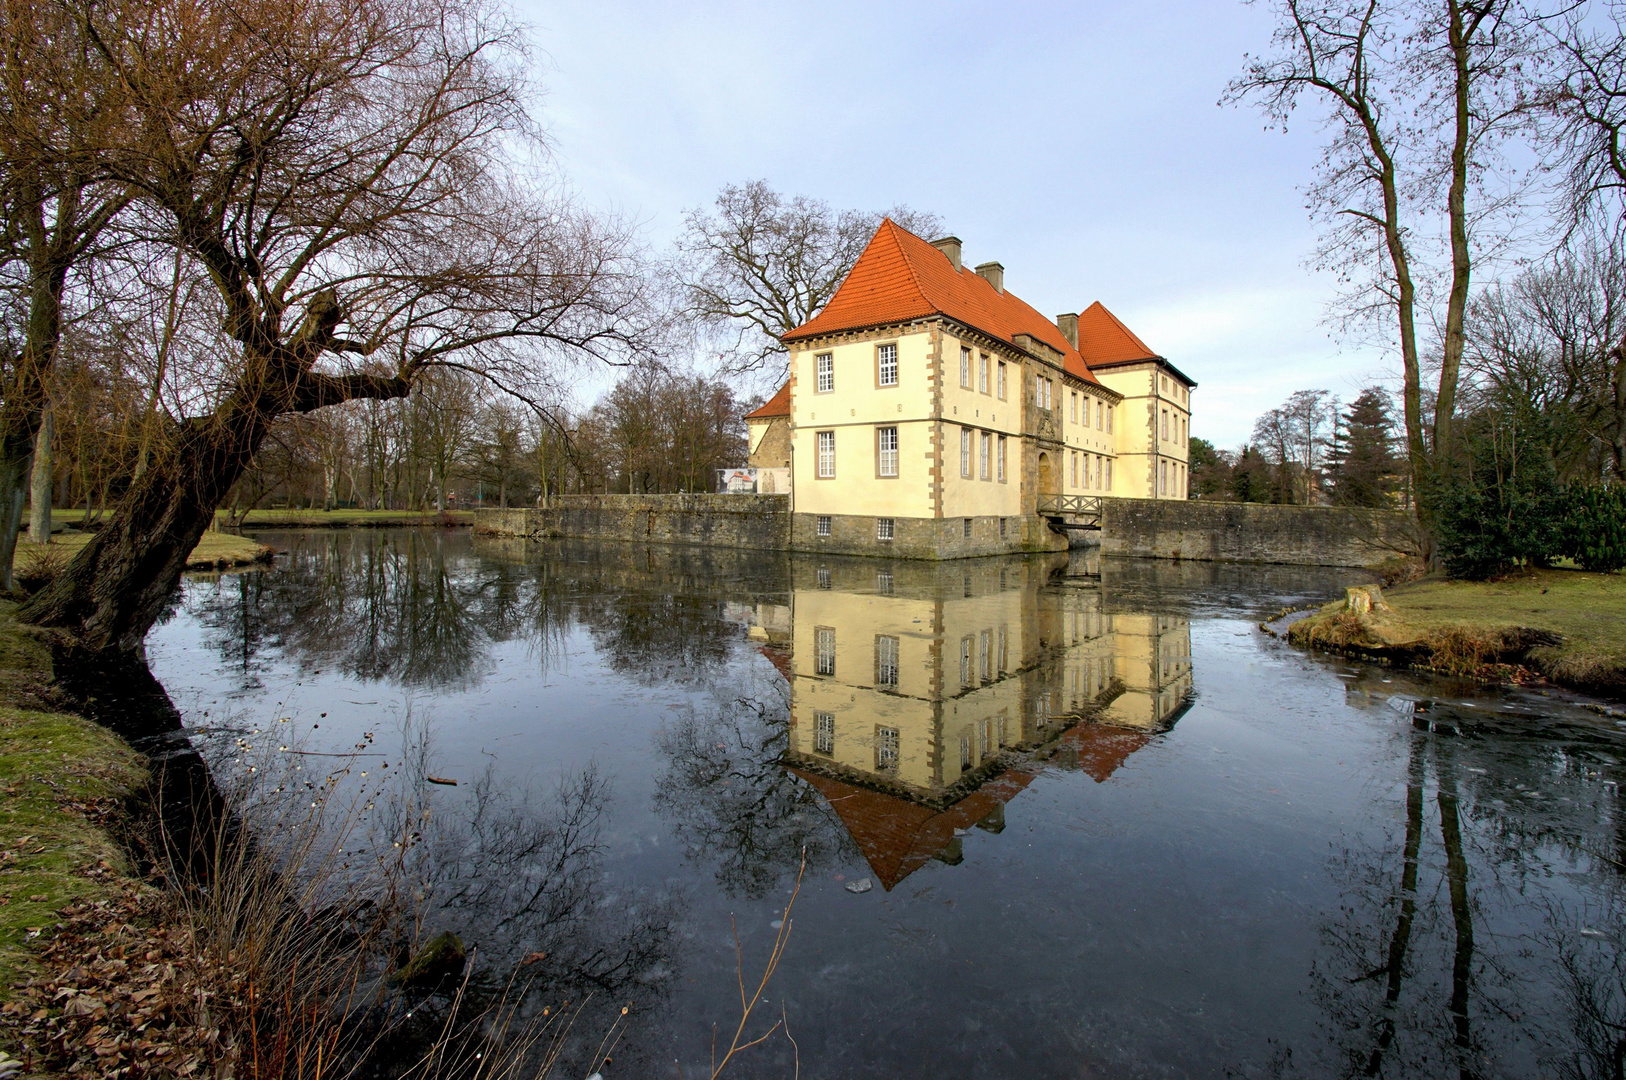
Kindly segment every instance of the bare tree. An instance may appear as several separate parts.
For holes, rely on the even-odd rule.
[[[1488,193],[1484,180],[1497,163],[1498,146],[1523,115],[1522,77],[1533,56],[1525,13],[1510,0],[1274,0],[1278,22],[1271,55],[1249,59],[1244,74],[1228,87],[1228,100],[1256,102],[1270,119],[1285,126],[1306,94],[1326,110],[1328,135],[1310,197],[1313,211],[1326,227],[1317,258],[1352,287],[1350,315],[1393,317],[1401,359],[1407,455],[1414,477],[1429,477],[1435,460],[1449,460],[1464,337],[1464,322],[1476,253],[1471,229],[1489,215],[1506,210],[1506,200]],[[1430,235],[1440,223],[1444,310],[1438,321],[1440,367],[1431,431],[1426,426],[1418,334],[1419,286],[1432,280]]]
[[[132,482],[108,523],[55,581],[19,610],[23,620],[70,630],[87,649],[134,648],[160,611],[190,551],[277,418],[359,399],[402,397],[435,368],[460,368],[523,393],[550,359],[608,355],[631,340],[645,317],[646,293],[627,229],[580,211],[516,169],[517,153],[535,147],[519,69],[524,44],[512,26],[478,0],[257,0],[187,8],[175,19],[164,9],[76,0],[72,7],[101,63],[120,73],[132,134],[102,155],[110,174],[137,192],[146,237],[176,247],[188,278],[208,281],[221,347],[198,357],[188,418],[167,423],[144,472]]]
[[[729,185],[718,194],[712,211],[694,207],[685,214],[685,227],[671,260],[671,274],[677,283],[687,317],[725,336],[719,355],[727,371],[751,371],[778,367],[784,362],[780,337],[808,320],[831,298],[885,216],[911,231],[932,239],[942,228],[939,217],[899,205],[885,214],[835,209],[815,198],[782,195],[760,179],[739,186]]]

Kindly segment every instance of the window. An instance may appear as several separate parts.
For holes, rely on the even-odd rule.
[[[1167,441],[1169,438],[1169,414],[1167,409],[1161,410],[1160,433],[1160,439]]]
[[[988,758],[991,723],[985,719],[978,726],[978,757],[979,762]]]
[[[1160,384],[1163,392],[1168,392],[1168,380],[1166,376],[1160,376]]]
[[[899,637],[878,634],[875,639],[875,682],[878,687],[894,687],[898,686],[899,663]]]
[[[891,595],[894,591],[894,578],[892,573],[883,571],[877,573],[876,580],[876,587],[877,593],[884,595]]]
[[[1075,450],[1071,455],[1071,463],[1072,483],[1075,487],[1080,485],[1079,468],[1079,454]]]
[[[1005,400],[1007,393],[1007,364],[1001,360],[997,366],[997,397],[1001,400]]]
[[[960,473],[963,478],[970,478],[972,474],[972,446],[973,434],[970,429],[962,428],[960,443]]]
[[[1096,426],[1097,430],[1103,430],[1104,426],[1103,424],[1104,402],[1096,401]]]
[[[1106,412],[1106,424],[1105,431],[1109,434],[1113,432],[1113,407],[1108,406]]]
[[[830,515],[819,515],[816,519],[816,535],[820,537],[828,537],[832,535],[832,520]]]
[[[815,632],[816,671],[819,676],[834,676],[836,660],[835,647],[835,629],[826,627],[816,627]],[[828,570],[821,571],[827,574]]]
[[[979,455],[980,477],[984,482],[991,478],[992,437],[990,433],[982,432],[980,440],[980,451]]]
[[[1007,480],[1006,463],[1006,449],[1007,437],[1001,434],[998,438],[997,469],[997,480],[1003,484]]]
[[[964,388],[970,389],[972,385],[972,350],[968,347],[962,346],[960,352],[960,385]]]
[[[962,771],[970,769],[972,764],[970,734],[967,732],[960,735],[960,767]]]
[[[836,472],[835,443],[835,431],[822,431],[817,433],[817,478],[835,478]]]
[[[890,542],[894,539],[895,525],[895,518],[876,518],[876,537],[878,541]]]
[[[1159,462],[1159,471],[1158,494],[1162,495],[1167,494],[1168,480],[1168,462],[1164,460]]]
[[[833,754],[834,734],[835,725],[833,713],[817,712],[815,727],[815,752],[822,754]]]
[[[960,645],[960,686],[969,687],[972,683],[973,670],[972,665],[972,659],[973,639],[969,636],[962,638]]]
[[[972,578],[971,574],[967,573],[963,575],[963,597],[968,598],[973,597]]]
[[[816,355],[816,392],[824,393],[833,391],[834,380],[833,373],[833,354],[824,353]]]
[[[997,633],[997,656],[996,661],[998,670],[1002,673],[1008,670],[1008,657],[1007,630],[1006,626],[1001,626]]]
[[[1007,518],[1001,517],[999,520],[999,535],[1001,539],[1005,539],[1007,536]]]
[[[898,369],[897,348],[896,344],[885,344],[879,346],[877,351],[878,373],[878,385],[884,387],[894,386],[898,385]]]
[[[963,537],[968,538],[972,537],[973,524],[973,520],[970,516],[963,519]]]
[[[899,752],[899,732],[897,728],[887,727],[876,727],[876,766],[879,771],[897,767]]]
[[[993,680],[993,669],[992,636],[990,630],[982,630],[979,637],[979,663],[982,681],[986,683]]]
[[[896,478],[899,474],[899,456],[898,429],[894,427],[882,427],[877,429],[877,473],[882,478]]]
[[[1102,486],[1103,490],[1110,491],[1112,487],[1112,460],[1107,458],[1104,462],[1104,476]]]
[[[1075,391],[1070,394],[1070,409],[1069,418],[1071,422],[1078,423],[1078,393]],[[1088,404],[1086,402],[1086,423],[1087,419]]]
[[[984,394],[988,394],[990,389],[989,378],[990,357],[985,353],[979,355],[979,391]]]
[[[822,589],[829,589],[832,587],[831,576],[831,571],[826,567],[818,567],[816,574],[818,587]]]

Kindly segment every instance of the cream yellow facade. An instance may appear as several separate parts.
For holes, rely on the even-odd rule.
[[[1134,492],[1137,498],[1187,499],[1189,490],[1189,448],[1192,388],[1182,375],[1160,360],[1146,360],[1094,368],[1097,378],[1122,396],[1119,448],[1120,468],[1125,477],[1125,493]]]

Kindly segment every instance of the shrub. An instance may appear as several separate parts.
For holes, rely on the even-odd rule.
[[[1562,529],[1564,552],[1588,571],[1613,572],[1626,566],[1626,485],[1572,485],[1565,493],[1565,512]]]
[[[1545,419],[1538,414],[1513,410],[1487,411],[1470,417],[1464,427],[1462,459],[1433,479],[1429,486],[1441,559],[1451,577],[1482,580],[1520,565],[1545,566],[1564,553],[1563,529],[1565,502],[1557,483]]]

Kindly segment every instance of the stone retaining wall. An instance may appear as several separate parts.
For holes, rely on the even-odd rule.
[[[699,545],[764,550],[787,549],[790,542],[789,496],[779,495],[662,494],[658,495],[573,495],[556,497],[547,509],[482,510],[477,513],[476,531],[493,534],[536,537],[561,537]]]
[[[1102,554],[1135,557],[1321,566],[1371,566],[1416,550],[1416,541],[1408,514],[1398,511],[1257,504],[1103,498]]]

